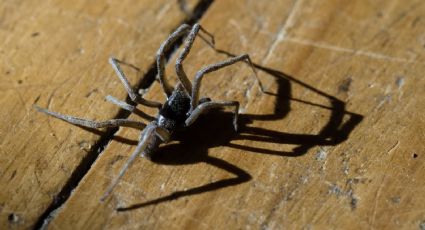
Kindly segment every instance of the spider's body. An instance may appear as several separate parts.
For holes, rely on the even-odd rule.
[[[166,102],[162,105],[161,103],[144,99],[141,95],[136,94],[124,74],[120,68],[118,59],[112,58],[108,60],[123,84],[129,95],[131,100],[135,103],[158,108],[159,112],[156,118],[147,125],[142,122],[125,119],[114,119],[106,121],[92,121],[50,111],[36,106],[39,111],[73,124],[91,128],[98,128],[124,126],[139,128],[144,128],[140,135],[139,142],[136,148],[119,173],[105,193],[101,200],[105,199],[111,192],[120,179],[138,155],[150,158],[161,144],[169,141],[172,134],[177,130],[189,126],[203,113],[214,108],[230,107],[234,109],[234,115],[233,125],[237,132],[237,125],[239,102],[235,101],[212,101],[208,98],[199,99],[199,93],[202,79],[207,73],[212,72],[241,61],[245,61],[249,63],[255,73],[251,60],[247,54],[237,56],[215,64],[209,65],[198,71],[195,76],[193,83],[188,79],[181,64],[188,54],[191,48],[197,34],[201,30],[212,38],[212,35],[207,32],[198,24],[191,26],[183,24],[166,39],[157,52],[157,58],[158,78],[167,98]],[[176,63],[176,71],[179,82],[175,88],[169,86],[165,78],[165,58],[164,53],[172,47],[176,41],[183,36],[187,36],[184,48],[178,57]],[[126,110],[133,112],[135,107],[108,95],[106,99]],[[260,88],[263,92],[260,82],[258,81]],[[207,42],[211,47],[213,44]]]
[[[177,87],[172,93],[160,110],[158,115],[155,120],[151,122],[148,126],[155,126],[161,128],[168,132],[168,135],[172,135],[177,129],[185,127],[185,121],[188,117],[189,112],[190,108],[190,97],[184,91],[181,87]],[[154,135],[148,141],[146,148],[142,154],[144,157],[150,158],[154,153],[161,143],[166,142],[168,138],[161,139],[159,135]]]
[[[174,130],[180,126],[183,126],[185,121],[188,117],[190,108],[190,97],[184,92],[182,88],[178,87],[180,88],[176,88],[160,110],[159,115],[157,119],[158,125],[166,129],[170,132],[174,131]]]

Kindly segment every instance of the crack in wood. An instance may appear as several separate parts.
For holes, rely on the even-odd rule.
[[[93,146],[91,151],[82,159],[80,164],[76,168],[71,175],[69,179],[59,193],[55,197],[50,205],[40,217],[34,226],[34,229],[46,229],[51,221],[54,219],[55,215],[64,205],[70,196],[72,191],[77,188],[80,182],[89,171],[91,167],[113,138],[118,129],[119,128],[108,128],[102,135],[97,143]],[[201,0],[195,7],[191,16],[186,18],[182,23],[193,24],[198,21],[204,14],[212,3],[214,0]],[[154,62],[142,78],[137,85],[136,92],[140,89],[147,89],[154,83],[157,73],[156,63]],[[131,113],[121,108],[114,118],[127,118]],[[165,53],[167,62],[172,55],[177,50],[171,50]],[[176,42],[176,46],[179,47],[183,44],[183,39]],[[128,95],[126,101],[130,102]]]

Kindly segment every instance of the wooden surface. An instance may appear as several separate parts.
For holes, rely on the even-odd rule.
[[[191,77],[203,66],[243,53],[249,53],[256,64],[260,79],[269,93],[264,95],[259,91],[248,65],[240,64],[206,76],[200,94],[216,99],[241,101],[240,133],[232,131],[231,113],[213,113],[204,116],[190,129],[177,136],[177,140],[161,147],[155,160],[137,159],[107,201],[100,204],[99,198],[134,148],[139,131],[125,128],[119,130],[83,176],[69,198],[48,219],[46,226],[52,229],[225,229],[280,229],[321,228],[425,229],[425,134],[425,81],[423,77],[425,44],[425,5],[422,0],[358,1],[339,0],[315,1],[214,1],[199,21],[215,37],[218,53],[198,39],[184,66]],[[2,42],[0,67],[1,73],[0,180],[0,225],[9,228],[23,229],[33,227],[67,182],[104,134],[99,135],[34,112],[31,107],[34,103],[62,113],[101,120],[116,116],[118,109],[104,102],[103,98],[107,93],[123,99],[126,94],[107,63],[107,57],[112,54],[139,68],[124,68],[133,83],[138,82],[153,62],[156,49],[166,36],[183,21],[185,16],[178,4],[170,1],[140,1],[112,6],[101,2],[68,4],[64,1],[38,4],[10,1],[1,4],[0,38]],[[147,98],[163,101],[165,97],[156,81],[149,89]],[[174,67],[170,62],[167,69],[170,76],[175,76]],[[139,107],[153,115],[157,111]]]
[[[0,226],[16,229],[24,229],[33,227],[43,214],[54,201],[61,199],[60,194],[64,187],[74,183],[84,167],[89,167],[86,162],[98,155],[92,147],[103,137],[48,117],[35,111],[32,107],[34,103],[58,112],[99,120],[109,119],[117,115],[118,108],[103,99],[108,93],[119,98],[126,98],[125,91],[108,63],[108,57],[112,55],[136,65],[141,70],[127,69],[129,79],[135,85],[139,83],[141,78],[154,62],[156,49],[174,28],[187,17],[176,2],[147,0],[138,2],[110,3],[102,1],[38,1],[1,1],[0,6],[0,39],[1,45],[0,82],[0,155]],[[188,1],[188,8],[193,8],[195,1]]]

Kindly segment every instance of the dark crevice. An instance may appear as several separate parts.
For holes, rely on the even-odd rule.
[[[186,19],[184,23],[193,24],[199,21],[213,2],[213,0],[200,0],[199,2],[194,9],[193,12],[192,16]]]
[[[82,159],[80,164],[76,168],[62,189],[49,206],[34,225],[34,229],[45,229],[54,217],[57,210],[63,206],[70,196],[72,191],[77,188],[80,182],[88,172],[93,164],[101,153],[102,153],[109,143],[114,137],[115,134],[118,130],[118,128],[108,128],[100,138],[98,142],[94,144],[92,150]],[[197,22],[204,14],[212,3],[214,0],[201,0],[194,9],[190,17],[186,18],[182,23],[193,24]],[[137,89],[147,89],[154,83],[157,73],[156,63],[153,63],[137,85]],[[167,62],[173,54],[183,43],[183,39],[176,42],[175,49],[171,49],[165,54]],[[125,118],[129,117],[131,113],[125,110],[120,109],[115,118]],[[130,98],[127,96],[126,101],[131,104]]]
[[[187,23],[186,24],[192,25],[200,20],[200,19],[204,14],[210,6],[212,4],[213,0],[201,0],[196,6],[193,11],[193,12],[190,17],[187,17],[181,24]],[[157,72],[156,63],[153,63],[140,82],[139,81],[138,88],[140,89],[144,89],[148,88],[152,85],[156,78]],[[172,56],[183,43],[183,38],[176,40],[174,48],[172,48],[165,52],[165,57],[167,63]],[[174,28],[174,30],[178,28]]]
[[[52,214],[66,202],[70,195],[73,190],[77,187],[79,183],[87,173],[97,158],[103,151],[118,130],[118,128],[108,128],[104,134],[104,135],[100,137],[99,141],[95,143],[91,151],[82,159],[80,163],[75,169],[66,183],[60,192],[54,197],[53,201],[36,223],[34,229],[45,229],[54,216]],[[116,117],[125,117],[129,116],[129,112],[124,110],[120,110]]]

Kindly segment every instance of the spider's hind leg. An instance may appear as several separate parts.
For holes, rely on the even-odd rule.
[[[256,79],[259,85],[260,90],[264,93],[260,80],[259,80],[254,67],[250,58],[248,54],[244,54],[239,56],[238,56],[228,59],[224,61],[209,65],[198,71],[195,77],[192,88],[191,101],[191,107],[190,112],[194,111],[196,107],[200,104],[199,95],[199,93],[201,85],[201,81],[205,74],[216,71],[223,68],[231,65],[241,61],[246,61],[251,67],[254,73]]]
[[[186,119],[185,124],[186,126],[190,126],[201,114],[215,108],[232,107],[234,108],[234,115],[233,124],[235,131],[238,131],[238,122],[239,102],[237,101],[207,101],[209,102],[204,102],[200,104],[191,112],[189,117]]]
[[[41,108],[35,105],[34,104],[35,109],[39,110],[38,111],[59,119],[75,125],[91,128],[97,128],[116,127],[121,126],[137,128],[143,128],[147,125],[142,122],[135,121],[127,119],[113,119],[105,121],[95,121],[83,119],[76,117],[68,115],[65,115],[47,110],[48,109]]]

